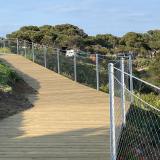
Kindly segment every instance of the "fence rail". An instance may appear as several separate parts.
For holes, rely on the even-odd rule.
[[[109,93],[110,107],[110,132],[111,160],[160,160],[160,107],[147,101],[146,102],[146,96],[153,97],[160,100],[160,88],[141,79],[133,75],[132,61],[133,63],[132,56],[121,57],[100,55],[98,54],[88,54],[82,55],[76,52],[73,56],[69,57],[65,55],[64,51],[53,47],[36,44],[32,42],[22,41],[15,39],[6,39],[4,40],[0,40],[0,44],[1,52],[5,53],[13,53],[21,55],[47,68],[65,76],[75,81],[89,86],[101,91]]]

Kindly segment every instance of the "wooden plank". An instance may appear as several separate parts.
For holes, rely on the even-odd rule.
[[[107,98],[108,98],[106,94],[80,84],[66,78],[37,64],[35,64],[28,60],[20,56],[10,54],[12,55],[1,55],[0,58],[2,59],[16,70],[19,75],[33,88],[38,92],[30,95],[26,95],[34,106],[33,108],[3,120],[0,123],[0,140],[1,144],[0,149],[0,160],[49,160],[53,159],[58,160],[105,160],[110,159],[109,144],[109,110]]]

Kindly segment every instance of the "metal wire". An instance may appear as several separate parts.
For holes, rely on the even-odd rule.
[[[150,86],[160,91],[160,88],[150,83],[143,80],[139,78],[129,74],[130,73],[125,72],[123,73],[129,76],[133,76],[131,77],[143,83],[145,83],[145,84]],[[115,67],[113,68],[120,71],[121,71],[121,70]]]
[[[159,106],[153,106],[155,105],[149,103],[142,99],[141,94],[143,93],[138,93],[136,87],[136,91],[132,92],[128,89],[128,84],[125,83],[125,88],[124,86],[125,94],[125,104],[126,118],[126,122],[127,123],[123,124],[122,114],[121,97],[120,91],[121,92],[122,85],[120,77],[121,72],[122,73],[121,69],[114,67],[115,71],[114,74],[114,78],[115,102],[115,122],[116,134],[117,160],[122,160],[120,159],[127,160],[137,160],[141,159],[148,160],[159,160],[160,158],[160,111],[157,107]],[[158,88],[153,85],[153,86],[142,80],[142,81],[135,77],[137,81],[135,82],[138,83],[144,83],[148,85],[157,89]],[[126,72],[124,74],[128,77],[128,81],[130,77],[130,74]],[[132,103],[130,97],[133,96],[134,101]],[[157,97],[159,96],[158,94]]]
[[[4,53],[17,53],[31,60],[35,59],[34,62],[46,67],[56,72],[59,70],[59,73],[69,78],[74,80],[75,76],[75,68],[76,70],[76,77],[78,82],[82,83],[91,87],[96,88],[97,80],[97,68],[98,70],[99,80],[99,84],[100,90],[108,93],[108,63],[114,63],[114,89],[115,95],[114,99],[115,103],[115,127],[116,129],[115,136],[117,155],[117,160],[137,160],[141,159],[146,160],[159,160],[160,158],[160,107],[143,98],[143,96],[150,96],[151,92],[153,92],[154,96],[159,98],[160,88],[134,76],[130,72],[130,67],[129,58],[125,56],[124,63],[124,80],[125,86],[122,85],[122,71],[121,64],[122,60],[118,57],[107,55],[102,55],[98,56],[98,67],[96,67],[95,54],[88,53],[84,56],[77,54],[76,57],[76,69],[75,66],[75,61],[74,57],[66,57],[65,52],[59,49],[26,41],[19,40],[17,45],[17,39],[7,40],[0,41],[0,47],[4,49]],[[124,89],[125,103],[125,117],[126,121],[124,122],[123,112],[122,105],[122,89]],[[133,80],[133,92],[131,89],[131,77]],[[148,90],[146,94],[144,88]],[[149,91],[147,86],[150,86]]]

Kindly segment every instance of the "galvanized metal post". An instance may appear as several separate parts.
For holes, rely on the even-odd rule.
[[[110,112],[110,144],[111,156],[111,160],[116,160],[116,146],[115,131],[115,115],[114,111],[115,113],[114,108],[114,67],[112,63],[110,63],[108,64],[109,72],[109,96]]]
[[[25,57],[25,59],[27,55],[26,48],[26,41],[24,39],[24,47]]]
[[[32,59],[33,63],[35,60],[34,47],[34,43],[32,41]]]
[[[19,42],[18,37],[16,41],[17,41],[17,54],[19,54]]]
[[[132,57],[133,56],[129,55],[129,67],[130,81],[130,89],[131,93],[133,93],[133,76],[132,78],[133,74],[132,61]],[[131,96],[131,103],[133,103],[134,99],[132,94]]]
[[[77,79],[77,70],[76,57],[77,56],[75,52],[74,54],[74,79],[76,83]]]
[[[96,88],[97,86],[97,91],[99,91],[99,61],[98,57],[99,59],[98,54],[96,54],[96,78],[97,84]]]
[[[47,51],[47,47],[45,45],[44,50],[44,65],[45,69],[47,66],[47,61],[46,57]]]
[[[3,51],[5,55],[5,46],[6,48],[5,42],[5,38],[3,41]]]
[[[8,41],[8,47],[11,51],[11,46],[9,38]]]
[[[59,75],[60,73],[60,61],[59,54],[60,50],[58,48],[57,50],[57,70]]]
[[[124,126],[126,123],[126,119],[125,104],[125,89],[124,74],[124,58],[121,58],[121,64],[120,62],[121,68],[121,102],[122,116],[122,120]]]

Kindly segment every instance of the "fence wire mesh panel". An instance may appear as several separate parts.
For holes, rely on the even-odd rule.
[[[58,72],[58,68],[57,67],[58,63],[57,62],[57,49],[50,47],[47,48],[46,59],[46,64],[47,66],[46,67],[51,70],[57,72]]]
[[[94,55],[87,55],[83,56],[81,55],[77,55],[77,59],[76,57],[77,63],[77,81],[80,83],[82,83],[88,86],[90,86],[94,88],[96,88],[97,81],[96,80],[96,56]]]
[[[8,53],[15,53],[16,55],[17,51],[17,40],[8,40],[6,46],[8,50]]]
[[[123,123],[122,119],[122,115],[121,100],[121,83],[120,85],[115,77],[114,78],[114,91],[115,95],[114,99],[115,105],[114,104],[115,114],[115,131],[116,129],[115,134],[116,132],[115,136],[116,144],[120,143],[119,142],[119,138],[121,133],[121,128]]]
[[[3,41],[4,40],[0,39],[0,48],[1,48],[5,47],[3,45]]]
[[[39,45],[35,45],[34,48],[34,59],[35,63],[39,64],[40,65],[45,66],[44,59],[44,47]]]
[[[25,51],[26,47],[24,41],[19,41],[18,52],[20,55],[25,56]]]
[[[107,93],[109,92],[108,83],[109,83],[108,80],[108,63],[112,62],[115,63],[116,61],[116,57],[112,56],[108,56],[98,55],[99,69],[99,82],[100,90],[104,92],[108,92]]]
[[[26,58],[30,60],[32,60],[32,56],[33,58],[32,53],[32,43],[30,42],[26,42],[25,46],[26,48],[26,52],[25,50],[26,54]]]
[[[65,55],[64,51],[60,51],[59,54],[59,62],[60,74],[61,74],[73,80],[74,80],[74,58],[73,56],[69,57]]]
[[[139,159],[148,160],[159,160],[160,158],[160,111],[159,111],[155,109],[151,106],[135,95],[133,93],[134,101],[131,105],[126,115],[126,124],[122,132],[118,148],[118,154],[117,159],[122,159],[126,160],[130,159],[141,160]],[[125,89],[125,94],[130,96],[131,92],[127,89]]]
[[[116,159],[119,160],[159,160],[160,158],[160,109],[159,111],[160,105],[160,90],[159,88],[139,79],[139,78],[133,76],[130,72],[130,61],[123,59],[123,66],[122,64],[122,60],[120,61],[120,65],[115,64],[114,71],[114,103],[115,135],[115,139]],[[133,83],[131,86],[131,82]]]
[[[16,41],[8,40],[4,39],[3,41],[1,38],[0,42],[0,46],[1,50],[0,52],[4,54],[11,53],[15,53],[16,49]]]

